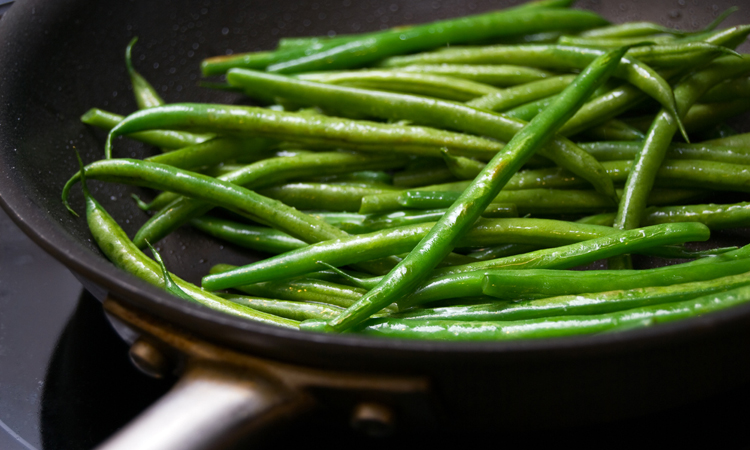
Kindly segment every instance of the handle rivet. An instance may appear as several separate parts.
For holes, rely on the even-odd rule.
[[[391,408],[380,403],[372,402],[362,402],[357,405],[353,412],[351,423],[352,427],[362,432],[367,435],[375,437],[382,437],[392,434],[395,428],[395,416]]]
[[[129,356],[131,361],[135,367],[145,374],[158,379],[163,377],[169,373],[170,365],[164,354],[152,344],[144,339],[140,338],[133,343],[129,351]]]

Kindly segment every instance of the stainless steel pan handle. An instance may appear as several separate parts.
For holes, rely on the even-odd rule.
[[[286,390],[259,377],[225,367],[197,364],[186,370],[177,384],[163,397],[127,426],[97,448],[101,450],[199,450],[223,448],[245,435],[284,417],[289,416],[304,409],[307,403],[304,395]]]

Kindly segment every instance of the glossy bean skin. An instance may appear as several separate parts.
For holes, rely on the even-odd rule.
[[[616,119],[612,119],[606,122],[588,129],[582,133],[582,138],[589,140],[627,141],[642,141],[645,137],[644,133],[622,121]]]
[[[586,293],[510,303],[502,301],[494,303],[465,306],[419,309],[391,315],[391,317],[402,319],[440,319],[468,321],[492,321],[523,320],[536,318],[575,315],[603,314],[651,305],[682,301],[706,295],[722,292],[744,286],[750,285],[750,273],[740,274],[703,281],[664,286],[649,287],[593,293]]]
[[[742,77],[731,80],[728,80],[715,86],[707,92],[701,97],[700,101],[705,103],[720,102],[735,100],[738,98],[746,98],[750,96],[750,78],[746,77]]]
[[[342,308],[331,305],[326,306],[312,303],[298,302],[262,298],[258,298],[234,294],[222,294],[220,297],[232,302],[263,312],[288,319],[300,321],[311,319],[328,320],[334,317],[342,311]]]
[[[380,230],[428,222],[435,222],[445,213],[446,209],[435,209],[437,210],[397,211],[392,213],[367,215],[352,213],[327,213],[323,212],[310,214],[322,219],[329,223],[338,227],[351,234],[359,234],[373,232]],[[483,213],[482,217],[491,219],[519,217],[514,204],[498,203],[491,203]]]
[[[686,144],[682,143],[671,143],[665,155],[665,159],[707,160],[735,164],[750,165],[750,149],[743,147],[724,146],[705,143]],[[634,142],[610,141],[608,142],[600,142],[580,143],[579,146],[591,154],[600,161],[633,160],[642,144]]]
[[[239,186],[210,177],[159,164],[127,159],[99,160],[86,167],[87,178],[137,185],[175,192],[185,195],[208,200],[217,205],[262,218],[265,223],[273,224],[277,229],[304,240],[324,240],[329,237],[340,236],[346,234],[333,227],[274,200],[266,198]],[[67,206],[67,197],[71,188],[80,178],[80,173],[70,178],[63,191],[63,201]]]
[[[114,220],[88,192],[84,184],[84,193],[86,201],[86,219],[93,237],[99,247],[108,259],[117,267],[149,283],[160,287],[164,286],[164,279],[158,264],[135,247],[125,233]],[[175,283],[196,302],[216,310],[232,315],[258,322],[294,329],[298,328],[298,322],[281,318],[242,306],[213,295],[175,276],[171,276]]]
[[[617,38],[638,37],[647,36],[652,34],[663,33],[682,36],[686,33],[681,30],[673,29],[651,22],[640,21],[642,22],[631,22],[620,24],[610,25],[581,32],[578,36],[589,38]]]
[[[175,167],[188,170],[194,170],[202,167],[215,165],[227,160],[232,160],[239,157],[248,158],[252,156],[261,157],[266,156],[276,141],[259,138],[238,139],[227,137],[218,137],[166,153],[145,158],[145,161],[169,165]]]
[[[524,66],[504,65],[467,65],[437,64],[435,65],[425,64],[423,65],[412,65],[395,68],[391,70],[403,72],[431,74],[449,76],[491,85],[498,87],[504,87],[522,84],[554,77],[554,73]]]
[[[469,64],[519,64],[551,69],[581,69],[603,54],[603,50],[589,48],[558,45],[520,45],[518,46],[494,46],[477,49],[452,49],[426,54],[387,59],[382,63],[388,67],[412,64],[462,63]],[[624,58],[615,75],[626,80],[646,93],[676,115],[674,97],[667,82],[652,69],[635,59]]]
[[[206,140],[208,136],[201,136],[185,132],[165,130],[151,130],[139,132],[129,134],[127,137],[134,139],[147,144],[167,149],[178,149],[197,144]],[[125,118],[123,116],[112,113],[96,108],[91,108],[80,118],[83,123],[107,130],[111,130]]]
[[[640,43],[647,42],[656,45],[668,44],[674,41],[677,37],[666,34],[655,34],[650,36],[628,37],[615,37],[611,38],[597,37],[567,36],[561,36],[557,43],[564,45],[587,47],[591,47],[601,49],[606,49],[617,48],[626,45],[634,45]]]
[[[718,230],[730,228],[746,226],[750,220],[750,204],[745,202],[735,204],[717,205],[713,204],[677,206],[656,208],[647,208],[643,221],[644,225],[649,224],[669,223],[693,221],[703,223],[713,230]]]
[[[482,292],[493,297],[514,299],[529,298],[538,298],[589,292],[599,292],[653,286],[666,286],[677,283],[709,280],[719,277],[747,272],[750,264],[746,259],[732,261],[695,264],[701,260],[690,263],[663,267],[655,269],[633,270],[608,270],[575,272],[550,270],[502,271],[487,272]]]
[[[623,195],[614,224],[615,228],[626,229],[637,227],[641,221],[647,196],[653,186],[656,173],[661,165],[672,138],[677,129],[677,124],[674,119],[672,113],[662,110],[654,121],[642,148],[635,161],[631,172],[626,183]],[[679,83],[675,88],[675,95],[680,116],[684,116],[695,101],[705,92],[720,81],[735,74],[739,74],[750,70],[750,58],[725,57],[715,60],[708,67],[693,74]]]
[[[545,144],[556,131],[580,106],[597,87],[603,83],[616,68],[626,48],[606,54],[587,67],[571,85],[558,96],[559,100],[515,135],[503,151],[495,157],[423,239],[383,280],[354,305],[324,327],[328,331],[345,331],[408,293],[425,278],[438,262],[451,252],[460,238],[472,225],[514,172],[520,168],[528,157]]]
[[[279,281],[273,281],[234,287],[247,295],[294,301],[315,302],[344,308],[350,306],[358,300],[367,291],[361,288],[343,285],[326,280],[305,277]],[[217,264],[209,270],[212,275],[235,269],[236,266],[225,264]],[[390,311],[395,311],[395,308],[389,308]]]
[[[414,26],[403,30],[387,31],[377,35],[356,40],[295,60],[274,64],[267,67],[268,72],[297,73],[324,70],[334,70],[360,66],[389,56],[420,51],[448,44],[457,44],[489,38],[518,35],[561,29],[588,29],[607,23],[602,18],[590,12],[565,9],[534,8],[515,11],[501,11],[480,15],[440,21],[429,24]]]
[[[407,252],[420,242],[433,227],[434,222],[395,228],[318,243],[223,273],[204,277],[202,284],[205,289],[218,290],[236,286],[297,276],[318,270],[320,260],[335,267]],[[557,246],[599,238],[616,233],[612,228],[578,225],[568,222],[539,219],[486,219],[478,222],[458,242],[457,246],[476,247],[506,243],[512,243],[542,246]],[[533,267],[537,264],[571,264],[569,255],[581,253],[584,259],[614,251],[617,253],[617,244],[630,247],[637,251],[647,247],[672,244],[695,240],[706,240],[709,235],[708,228],[699,224],[682,224],[674,226],[662,225],[657,228],[623,235],[618,238],[604,239],[591,243],[582,250],[580,246],[556,250],[542,251],[529,256],[530,260],[525,262]],[[486,264],[472,264],[473,267],[492,267],[503,266],[504,262],[490,262]],[[506,260],[511,267],[525,267],[519,258]],[[442,272],[451,273],[467,268],[445,268]],[[592,261],[587,259],[583,262],[574,261],[573,266]]]
[[[126,67],[130,78],[134,96],[139,109],[145,109],[163,105],[165,102],[149,82],[134,69],[132,62],[132,49],[139,38],[134,37],[126,47],[125,57]]]
[[[440,157],[440,148],[445,147],[461,155],[489,158],[503,148],[503,143],[472,136],[424,127],[391,125],[365,121],[341,119],[319,115],[282,112],[252,107],[187,103],[189,104],[173,104],[139,111],[127,117],[110,131],[104,153],[111,152],[112,139],[123,134],[156,129],[177,129],[208,132],[239,137],[262,137],[326,148],[335,147],[366,151],[384,151],[436,157]]]
[[[486,95],[499,92],[497,88],[484,84],[457,78],[437,75],[408,72],[377,70],[365,70],[352,72],[327,72],[298,75],[299,79],[325,83],[370,89],[419,95],[463,102]]]
[[[373,195],[377,195],[397,191],[397,189],[389,185],[357,184],[349,183],[343,184],[313,183],[297,182],[276,186],[259,190],[264,195],[279,200],[288,205],[302,210],[335,210],[347,212],[355,212],[361,209],[361,203],[363,198]]]
[[[519,273],[525,270],[552,269],[566,269],[630,251],[637,253],[646,253],[656,250],[661,246],[696,240],[703,241],[709,238],[710,232],[703,224],[691,224],[686,227],[664,228],[664,225],[639,229],[637,233],[622,234],[605,231],[598,238],[554,248],[537,250],[524,254],[434,270],[432,277],[410,295],[398,301],[399,309],[404,309],[418,305],[444,299],[489,295],[498,296],[483,291],[484,278],[488,274],[503,270]]]
[[[236,69],[230,71],[227,76],[230,83],[242,86],[247,91],[272,93],[276,95],[329,108],[338,108],[342,105],[346,105],[346,110],[392,120],[412,120],[424,124],[488,136],[499,140],[508,141],[525,127],[526,122],[507,118],[499,114],[458,103],[410,95],[388,93],[308,82],[277,75],[245,70]],[[540,149],[540,154],[551,159],[561,166],[565,167],[590,181],[598,191],[615,199],[614,188],[597,162],[567,139],[556,137]]]
[[[750,192],[750,166],[746,165],[726,163],[705,160],[701,161],[691,160],[664,160],[656,173],[655,186],[668,187],[672,188],[679,187],[746,192]],[[511,190],[549,188],[553,189],[580,188],[585,187],[586,182],[565,170],[558,168],[520,171],[512,177],[505,189]],[[609,161],[601,163],[607,173],[615,183],[625,183],[632,168],[633,162],[625,159],[624,161]]]
[[[625,85],[590,101],[559,130],[559,134],[568,136],[577,134],[584,131],[593,125],[601,123],[641,103],[647,96],[641,91],[633,86]],[[733,47],[744,41],[750,32],[750,26],[737,26],[726,30],[722,30],[704,38],[707,43],[723,46]],[[668,69],[662,72],[665,79],[670,79],[680,74],[681,69]],[[710,55],[699,61],[695,61],[687,67],[700,67],[714,58]]]
[[[467,102],[469,106],[501,112],[529,102],[548,97],[559,93],[572,82],[575,77],[574,75],[561,75],[538,81],[523,84],[508,88],[496,93],[488,93],[483,96]]]
[[[302,176],[327,173],[331,174],[354,169],[387,168],[399,167],[405,163],[404,159],[366,155],[360,155],[341,152],[324,152],[266,159],[246,166],[241,169],[217,178],[221,181],[244,186],[249,189],[255,189],[285,181],[291,178]],[[177,198],[152,217],[143,225],[134,238],[136,245],[142,246],[146,241],[157,242],[192,218],[199,217],[213,208],[211,203],[189,198]]]
[[[493,201],[499,203],[511,203],[516,205],[519,215],[537,214],[592,213],[614,209],[609,199],[596,192],[580,190],[534,189],[500,191]],[[378,194],[362,198],[360,214],[384,213],[404,209],[429,209],[448,208],[459,196],[461,191],[411,191]],[[648,201],[650,205],[667,205],[698,200],[706,195],[704,191],[671,189],[652,191]]]
[[[679,302],[648,306],[608,314],[569,316],[501,322],[395,319],[385,318],[373,319],[365,323],[358,331],[367,335],[407,339],[466,340],[504,340],[548,338],[587,334],[649,326],[659,323],[699,316],[745,303],[750,300],[750,288],[745,286],[722,293],[712,294]],[[305,329],[315,328],[313,323],[303,323],[300,328]]]
[[[741,98],[733,101],[704,104],[696,104],[686,114],[684,122],[687,129],[691,132],[699,133],[707,130],[732,118],[745,113],[750,109],[749,102],[745,99]]]
[[[252,226],[214,217],[204,216],[190,220],[190,226],[219,239],[247,248],[273,254],[277,254],[303,247],[307,244],[275,229],[263,227]]]

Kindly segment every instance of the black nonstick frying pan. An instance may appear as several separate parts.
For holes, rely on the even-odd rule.
[[[533,429],[587,423],[631,416],[690,401],[748,379],[750,375],[750,305],[717,314],[643,330],[575,338],[499,343],[454,343],[384,340],[345,335],[321,335],[289,331],[249,322],[183,302],[112,267],[94,246],[83,219],[71,216],[60,203],[60,191],[67,178],[77,170],[74,149],[88,162],[102,158],[104,134],[81,124],[78,117],[92,106],[126,114],[135,110],[123,59],[125,45],[134,35],[140,38],[134,54],[136,68],[160,90],[167,101],[243,102],[237,95],[198,89],[200,59],[211,55],[272,48],[280,36],[357,32],[480,12],[510,5],[511,1],[373,2],[335,1],[263,2],[175,1],[145,2],[99,2],[88,0],[27,1],[16,3],[0,24],[0,198],[8,213],[34,240],[80,276],[132,342],[131,355],[140,367],[157,375],[175,371],[184,377],[175,390],[142,417],[134,427],[111,440],[107,448],[206,448],[228,442],[252,428],[317,404],[352,409],[356,423],[377,434],[395,423],[399,428],[467,429],[494,426]],[[688,29],[700,28],[737,1],[637,1],[588,1],[579,3],[614,21],[651,20]],[[167,265],[176,273],[195,282],[215,263],[241,263],[254,255],[228,247],[184,228],[160,243]],[[129,199],[132,192],[148,198],[153,193],[130,187],[92,183],[93,193],[131,236],[147,216]],[[115,156],[144,157],[155,150],[123,139],[115,144]],[[716,244],[750,243],[747,231],[734,230],[714,236]],[[750,8],[735,13],[723,26],[750,22]],[[73,207],[83,212],[82,196],[75,194]]]

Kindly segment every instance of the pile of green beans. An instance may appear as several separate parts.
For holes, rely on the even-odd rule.
[[[202,63],[203,76],[222,76],[201,85],[233,91],[263,106],[185,103],[167,104],[132,62],[137,38],[126,46],[125,66],[139,110],[125,116],[92,107],[80,120],[108,132],[101,159],[80,168],[62,189],[66,207],[77,183],[82,183],[88,223],[95,241],[113,264],[182,299],[253,321],[310,332],[349,333],[410,339],[493,340],[543,338],[626,330],[704,314],[750,301],[750,248],[695,248],[719,230],[750,226],[750,134],[740,134],[723,121],[750,108],[750,57],[734,50],[750,33],[750,24],[715,30],[732,9],[698,32],[685,32],[646,22],[613,25],[592,12],[570,9],[572,0],[543,0],[500,11],[358,35],[282,39],[276,50],[208,58]],[[169,273],[158,253],[161,240],[185,225],[223,243],[269,256],[243,266],[218,264],[203,278],[200,288]],[[143,225],[131,239],[93,197],[86,184],[93,180],[128,184],[156,190],[152,199],[136,199],[143,212]],[[115,138],[123,136],[160,149],[145,160],[120,158]],[[633,269],[632,253],[664,259],[665,268]],[[705,203],[733,192],[732,203]],[[593,264],[608,269],[570,270]],[[156,262],[140,251],[148,246]]]

